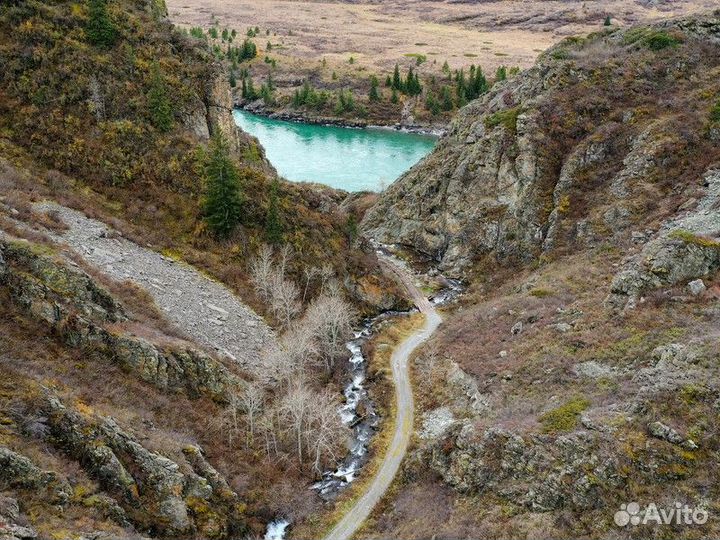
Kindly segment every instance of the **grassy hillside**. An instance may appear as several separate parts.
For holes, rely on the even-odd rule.
[[[81,209],[121,219],[118,226],[134,238],[204,268],[253,300],[245,279],[247,258],[268,238],[267,227],[274,173],[255,140],[236,131],[230,114],[232,105],[226,71],[204,44],[175,30],[164,17],[164,6],[152,2],[123,0],[106,3],[106,14],[112,29],[110,42],[98,44],[92,41],[91,2],[25,2],[0,7],[0,61],[4,65],[0,95],[0,151],[19,169],[32,169],[32,180],[21,184],[30,198],[49,195]],[[300,276],[303,264],[330,265],[342,276],[348,276],[353,290],[361,290],[379,282],[373,256],[348,256],[354,236],[351,224],[359,220],[364,203],[354,204],[343,192],[279,182],[276,202],[283,241],[289,243],[296,253],[294,270]],[[240,226],[228,241],[218,242],[206,228],[201,213],[204,188],[198,160],[211,132],[220,130],[228,138],[240,173],[245,202]]]

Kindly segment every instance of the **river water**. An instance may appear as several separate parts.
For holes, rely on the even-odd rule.
[[[390,129],[374,128],[362,129],[310,124],[271,119],[241,110],[234,110],[235,122],[245,131],[257,137],[266,151],[266,156],[282,176],[291,181],[317,182],[348,191],[381,191],[431,151],[438,139],[433,136],[402,132]]]

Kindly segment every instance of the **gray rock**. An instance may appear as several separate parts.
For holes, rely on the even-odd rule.
[[[618,374],[615,368],[602,364],[596,361],[588,361],[576,364],[572,367],[574,374],[580,377],[586,377],[592,379],[608,378],[616,376]]]
[[[702,279],[697,279],[688,283],[688,289],[692,295],[697,296],[703,293],[707,289]]]
[[[573,326],[567,323],[556,323],[558,324],[549,325],[556,330],[561,333],[565,333],[570,332],[573,328]]]
[[[655,421],[648,425],[648,432],[653,436],[660,439],[665,440],[674,444],[681,444],[684,440],[682,436],[675,430],[659,421]]]
[[[522,321],[518,321],[513,325],[511,329],[511,333],[512,335],[516,335],[520,334],[523,330],[523,325]]]
[[[704,176],[704,182],[707,187],[705,195],[698,203],[696,208],[679,217],[675,217],[667,221],[653,239],[646,243],[640,253],[630,258],[623,269],[614,277],[606,303],[614,309],[632,308],[646,291],[690,281],[712,273],[720,268],[720,240],[715,238],[720,229],[720,170],[711,169]]]

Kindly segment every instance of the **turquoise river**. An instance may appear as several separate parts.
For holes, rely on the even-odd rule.
[[[237,109],[234,113],[237,124],[245,131],[257,137],[265,149],[269,160],[282,176],[291,181],[317,182],[348,191],[377,191],[383,189],[431,151],[437,141],[435,137],[374,128],[360,129],[299,123],[272,119]]]

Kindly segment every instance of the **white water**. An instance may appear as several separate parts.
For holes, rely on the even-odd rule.
[[[284,519],[278,519],[268,524],[265,536],[264,537],[265,540],[283,540],[286,532],[287,527],[290,525],[290,522]]]

